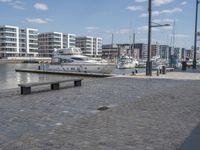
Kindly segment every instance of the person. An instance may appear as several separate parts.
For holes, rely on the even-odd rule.
[[[138,70],[136,68],[135,71],[136,75],[138,72]]]

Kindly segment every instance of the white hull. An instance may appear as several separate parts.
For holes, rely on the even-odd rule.
[[[122,56],[118,59],[117,68],[120,69],[129,69],[134,68],[138,65],[138,61],[129,56],[124,55]]]
[[[78,48],[69,48],[67,49],[60,49],[55,51],[52,58],[52,64],[48,65],[45,69],[43,66],[43,70],[56,71],[75,72],[96,73],[107,74],[108,74],[112,72],[115,66],[116,65],[108,63],[102,62],[100,62],[89,57],[82,55],[82,53],[80,49]]]
[[[110,74],[113,70],[115,66],[116,65],[110,64],[77,64],[79,63],[75,64],[71,63],[67,64],[66,63],[64,64],[53,64],[47,65],[49,66],[45,68],[45,70],[54,71],[59,71],[74,72],[78,72],[93,73]]]
[[[131,69],[136,67],[137,63],[133,62],[131,63],[118,63],[117,68],[120,69]]]

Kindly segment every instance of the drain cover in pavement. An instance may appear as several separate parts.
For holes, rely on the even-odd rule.
[[[100,107],[96,110],[102,111],[104,111],[110,108],[106,106],[101,106],[103,107]]]

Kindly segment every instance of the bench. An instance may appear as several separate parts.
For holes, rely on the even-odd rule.
[[[68,82],[72,82],[72,81],[74,82],[74,86],[81,86],[81,83],[82,79],[68,79],[66,80],[53,81],[47,82],[38,82],[32,83],[18,84],[18,85],[21,89],[21,95],[31,94],[31,87],[45,85],[52,85],[50,86],[51,90],[58,90],[60,87],[60,83]]]
[[[174,71],[174,68],[166,68],[166,71],[170,71],[168,72]]]

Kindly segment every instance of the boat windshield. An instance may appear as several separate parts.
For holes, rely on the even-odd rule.
[[[87,61],[89,59],[86,57],[71,57],[72,60],[81,61]]]
[[[72,63],[74,61],[71,59],[62,59],[62,63]]]
[[[131,61],[132,59],[133,58],[125,57],[121,57],[119,60],[119,61],[124,62]]]

